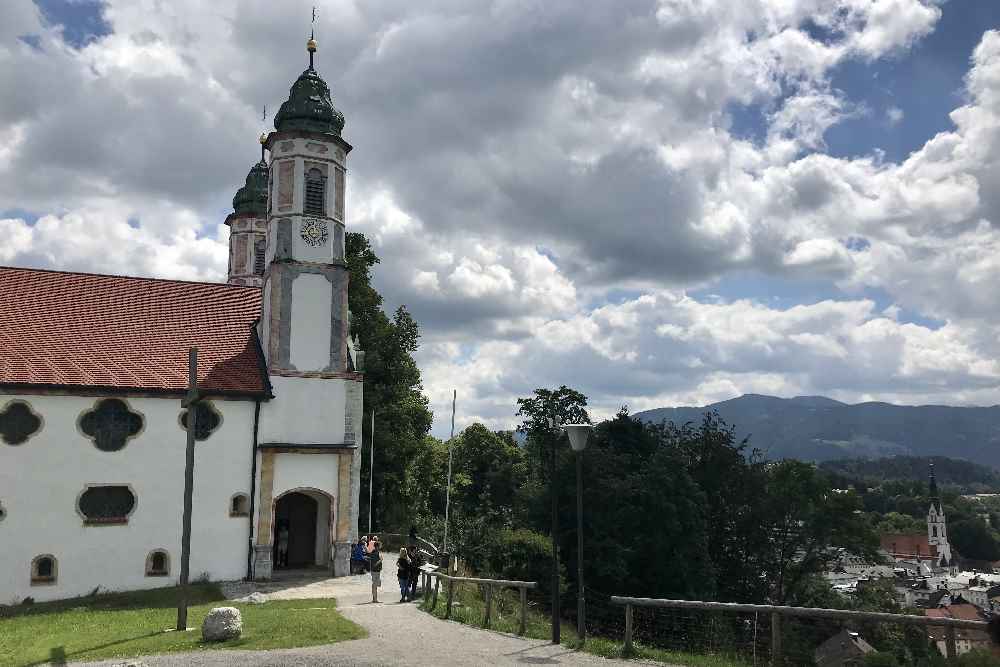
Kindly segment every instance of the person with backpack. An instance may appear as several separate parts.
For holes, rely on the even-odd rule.
[[[402,547],[399,552],[399,556],[397,562],[397,576],[399,584],[401,597],[399,602],[406,602],[409,591],[409,584],[410,562],[406,548]]]
[[[383,561],[380,550],[380,540],[376,537],[372,540],[371,549],[368,555],[369,568],[372,580],[372,603],[378,603],[378,590],[381,586],[381,574]]]

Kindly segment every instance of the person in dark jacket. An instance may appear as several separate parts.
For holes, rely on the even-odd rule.
[[[409,589],[408,579],[410,571],[410,561],[408,556],[407,549],[404,547],[400,549],[397,564],[397,575],[399,583],[401,597],[399,602],[406,602],[408,597]]]
[[[409,571],[408,575],[409,587],[409,598],[411,601],[416,599],[417,595],[417,588],[421,573],[420,567],[423,565],[423,559],[415,543],[411,543],[407,553],[409,562]]]
[[[380,548],[381,546],[378,538],[374,537],[370,543],[371,548],[367,555],[372,581],[372,602],[378,603],[378,588],[381,587],[381,574],[383,563]]]

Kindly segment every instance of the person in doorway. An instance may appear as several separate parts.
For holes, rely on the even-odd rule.
[[[420,567],[423,565],[423,559],[415,543],[412,542],[407,552],[409,564],[408,579],[410,589],[408,597],[411,601],[416,599],[418,583],[421,573]]]
[[[288,567],[289,530],[287,522],[282,521],[278,527],[278,539],[277,537],[278,546],[277,550],[278,556],[278,567]]]
[[[407,602],[409,591],[409,585],[408,580],[410,569],[410,563],[406,547],[401,547],[399,553],[397,564],[397,576],[399,584],[401,597],[399,602]]]
[[[367,557],[372,580],[372,602],[378,603],[378,590],[381,586],[381,572],[383,563],[377,536],[371,543],[372,547]]]

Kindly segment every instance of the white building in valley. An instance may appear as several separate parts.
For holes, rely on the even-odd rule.
[[[207,400],[197,406],[191,577],[268,579],[278,567],[324,567],[336,575],[348,574],[350,545],[357,535],[364,354],[350,341],[344,205],[348,144],[341,136],[345,118],[332,104],[329,88],[313,67],[314,41],[309,42],[310,65],[295,82],[274,121],[275,131],[260,140],[270,156],[252,168],[226,222],[231,230],[228,285],[0,267],[0,604],[78,596],[95,590],[127,590],[172,584],[179,575],[187,413],[180,405],[186,389],[188,348],[199,348],[198,383]]]

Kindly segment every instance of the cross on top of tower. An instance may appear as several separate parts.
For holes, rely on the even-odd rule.
[[[314,31],[316,16],[316,7],[313,5],[312,12],[312,24],[310,34],[310,38],[307,43],[307,50],[309,53],[309,68],[310,70],[314,69],[314,54],[317,49],[317,44],[315,40]]]

